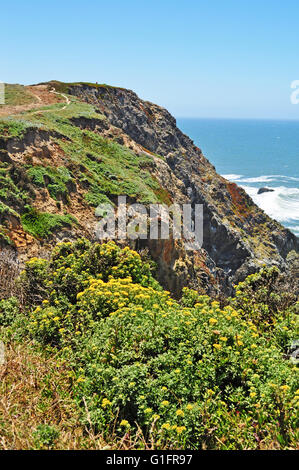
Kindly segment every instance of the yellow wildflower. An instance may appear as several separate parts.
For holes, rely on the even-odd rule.
[[[151,413],[153,411],[152,408],[146,408],[145,411],[145,413]]]
[[[102,407],[105,408],[107,407],[105,406],[110,406],[112,404],[111,401],[106,398],[105,397],[102,401]]]
[[[177,433],[180,434],[184,431],[186,431],[186,427],[184,426],[178,426],[176,429]]]
[[[128,421],[124,419],[123,419],[120,424],[120,426],[129,427],[130,425]]]
[[[162,426],[162,430],[163,429],[169,430],[170,428],[170,423],[166,422],[168,423],[164,423]]]
[[[227,342],[228,338],[227,340],[227,337],[220,337],[220,340],[224,342]]]

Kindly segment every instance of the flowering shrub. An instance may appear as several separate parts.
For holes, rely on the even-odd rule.
[[[88,409],[88,422],[108,438],[112,432],[141,436],[155,443],[156,447],[230,449],[265,448],[285,448],[296,446],[296,410],[299,395],[296,368],[285,355],[285,349],[296,336],[297,315],[294,309],[273,312],[270,329],[257,321],[260,305],[267,307],[267,297],[251,296],[247,302],[248,290],[260,279],[251,277],[238,286],[236,297],[223,309],[217,301],[189,289],[184,289],[182,300],[176,302],[153,278],[148,264],[142,262],[139,254],[127,248],[122,249],[111,242],[100,245],[81,240],[74,243],[63,243],[56,247],[49,261],[35,259],[27,264],[22,276],[25,285],[33,286],[33,279],[40,279],[40,293],[28,317],[28,329],[34,339],[54,349],[60,359],[72,366],[70,377],[73,389],[84,410]]]
[[[284,445],[289,444],[295,430],[296,376],[293,365],[283,359],[279,348],[265,340],[254,324],[243,321],[238,313],[231,306],[221,310],[215,301],[210,307],[204,298],[195,308],[181,308],[176,302],[166,308],[139,305],[122,307],[111,313],[88,340],[89,347],[85,349],[81,359],[84,366],[84,375],[80,374],[79,393],[90,398],[88,405],[94,421],[102,429],[110,430],[108,426],[125,419],[132,429],[138,424],[146,435],[150,433],[161,443],[177,443],[182,446],[216,448],[221,441],[224,448],[256,447],[260,441],[265,444],[274,437]],[[104,406],[104,400],[109,400],[109,406]],[[240,434],[236,433],[237,428],[243,429]]]
[[[237,285],[235,297],[231,303],[237,308],[242,308],[243,315],[257,323],[263,322],[266,327],[270,324],[275,323],[275,318],[277,314],[282,311],[286,311],[290,306],[294,306],[296,299],[295,292],[291,292],[289,288],[286,290],[283,284],[283,278],[276,266],[271,268],[263,268],[257,273],[249,275],[245,280]]]

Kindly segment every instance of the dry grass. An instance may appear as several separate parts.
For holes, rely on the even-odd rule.
[[[30,343],[22,345],[12,344],[6,346],[5,363],[0,369],[0,450],[20,450],[41,449],[68,450],[91,449],[101,450],[105,449],[122,450],[127,450],[139,448],[150,449],[155,448],[155,443],[146,443],[141,432],[133,439],[128,432],[120,439],[112,435],[108,443],[102,436],[94,433],[91,426],[83,426],[82,421],[82,412],[73,397],[68,367],[64,364],[58,365],[54,356],[46,358],[34,349]],[[40,425],[47,425],[59,432],[59,436],[49,446],[37,439],[36,431]],[[87,422],[89,413],[86,407]]]
[[[0,367],[0,449],[13,449],[17,450],[24,449],[33,449],[41,446],[36,441],[34,432],[38,426],[46,424],[53,427],[59,431],[59,436],[53,446],[57,449],[72,449],[96,447],[101,445],[95,437],[89,435],[80,423],[80,411],[72,397],[67,367],[58,368],[53,357],[46,359],[38,353],[34,352],[30,345],[9,345],[6,349],[6,364]]]

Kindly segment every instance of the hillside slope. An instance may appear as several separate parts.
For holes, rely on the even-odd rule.
[[[201,250],[187,253],[182,242],[170,240],[145,240],[130,243],[139,249],[147,248],[158,265],[158,277],[165,287],[178,295],[184,285],[206,292],[230,291],[232,285],[264,265],[276,265],[282,269],[288,269],[287,255],[293,250],[298,251],[298,241],[292,233],[270,218],[256,206],[244,190],[222,178],[188,137],[177,128],[175,120],[165,109],[140,99],[132,91],[108,86],[79,83],[69,84],[54,82],[23,88],[26,99],[20,108],[11,97],[13,105],[1,107],[0,136],[0,241],[2,250],[14,252],[22,261],[33,255],[45,255],[57,240],[72,239],[83,236],[93,240],[96,221],[95,208],[101,201],[116,203],[118,195],[127,195],[130,202],[157,203],[201,203],[204,207],[204,242]],[[28,92],[34,98],[28,104]]]

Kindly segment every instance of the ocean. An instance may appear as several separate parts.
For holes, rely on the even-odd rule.
[[[213,119],[203,119],[177,118],[177,126],[193,140],[198,147],[202,149],[203,153],[216,168],[217,172],[229,180],[236,183],[245,189],[257,205],[261,207],[267,214],[281,223],[299,236],[299,121],[257,120]],[[273,192],[258,194],[258,190],[262,187],[272,188]]]

